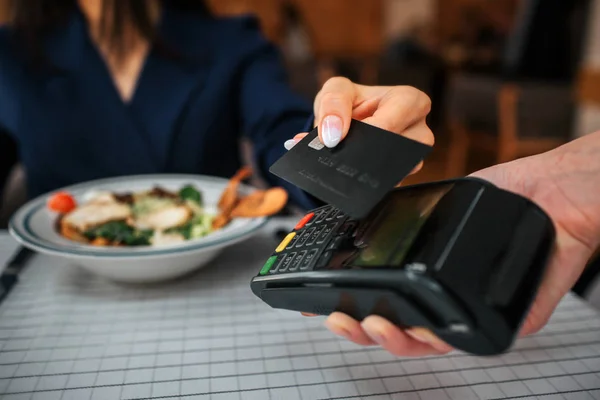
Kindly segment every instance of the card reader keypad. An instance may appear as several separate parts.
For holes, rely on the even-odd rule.
[[[300,219],[292,231],[280,242],[275,251],[267,261],[259,273],[261,275],[305,271],[326,267],[335,249],[347,242],[346,239],[351,238],[357,226],[356,222],[351,220],[338,209],[328,205],[312,211]]]

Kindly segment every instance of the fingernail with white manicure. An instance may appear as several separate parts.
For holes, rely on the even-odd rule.
[[[291,140],[287,140],[284,144],[285,149],[288,150],[289,150],[294,147],[297,143],[297,141],[293,139],[289,139]]]
[[[333,115],[331,115],[324,118],[322,126],[323,132],[322,131],[323,144],[328,147],[331,148],[335,147],[341,140],[342,136],[342,121],[340,117]]]

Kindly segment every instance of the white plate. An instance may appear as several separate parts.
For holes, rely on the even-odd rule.
[[[71,241],[59,235],[55,228],[56,215],[47,209],[46,202],[55,192],[31,200],[18,210],[11,219],[9,226],[10,233],[25,246],[38,252],[65,259],[99,275],[118,281],[131,282],[151,282],[174,278],[188,273],[205,265],[215,257],[223,248],[246,239],[258,232],[267,222],[267,218],[240,218],[232,220],[227,226],[204,237],[175,245],[155,247],[148,246],[130,247],[96,247]],[[69,192],[79,201],[91,190],[123,192],[145,190],[157,185],[167,189],[176,190],[189,183],[201,191],[206,211],[212,213],[216,212],[216,205],[228,181],[222,178],[194,175],[140,175],[98,180],[67,187],[58,190]],[[245,194],[249,193],[254,189],[240,184],[240,193]]]

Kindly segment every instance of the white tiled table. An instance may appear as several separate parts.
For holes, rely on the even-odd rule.
[[[540,334],[519,341],[511,353],[495,358],[478,358],[459,353],[420,359],[398,359],[375,347],[363,348],[333,336],[322,327],[322,318],[304,318],[295,313],[272,310],[253,296],[247,284],[276,243],[272,231],[275,221],[259,236],[233,247],[210,266],[187,279],[151,287],[121,286],[104,281],[73,266],[63,265],[41,255],[33,259],[18,285],[0,307],[0,398],[5,400],[190,399],[240,400],[253,399],[317,400],[322,399],[453,399],[600,399],[600,317],[596,311],[574,297],[566,298],[547,327]],[[0,260],[7,257],[11,243],[7,237],[0,237]]]

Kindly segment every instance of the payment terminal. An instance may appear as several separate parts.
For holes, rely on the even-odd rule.
[[[361,320],[370,315],[379,315],[401,327],[421,327],[429,330],[454,348],[476,355],[492,355],[502,353],[510,348],[535,296],[554,242],[554,225],[543,210],[526,198],[498,188],[486,181],[473,178],[462,178],[452,180],[395,188],[363,219],[355,220],[332,206],[324,206],[307,213],[277,247],[251,282],[251,288],[255,295],[274,308],[324,315],[339,311]]]

